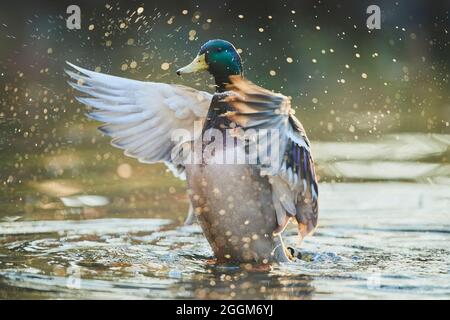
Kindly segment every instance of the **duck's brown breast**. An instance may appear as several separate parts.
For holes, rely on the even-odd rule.
[[[272,201],[271,187],[266,177],[261,177],[256,166],[250,165],[213,164],[209,165],[190,165],[186,166],[189,192],[197,218],[218,260],[222,262],[269,262],[280,259],[274,256],[277,247],[282,247],[281,240],[278,236],[274,237],[272,233],[276,226],[276,216]]]

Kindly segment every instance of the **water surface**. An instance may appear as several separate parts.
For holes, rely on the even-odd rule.
[[[162,166],[136,166],[129,161],[132,174],[127,179],[119,178],[124,167],[112,167],[116,161],[104,159],[95,165],[92,181],[81,175],[62,176],[51,179],[31,179],[19,185],[13,194],[4,191],[0,227],[0,298],[123,298],[266,299],[343,299],[380,298],[409,299],[450,299],[450,206],[449,169],[447,164],[433,161],[433,157],[448,153],[448,136],[388,136],[378,145],[372,141],[361,143],[364,152],[358,152],[357,143],[345,151],[346,143],[316,143],[317,159],[323,181],[320,186],[321,208],[319,226],[313,237],[308,237],[301,246],[302,259],[290,264],[251,269],[241,267],[216,265],[210,248],[198,226],[182,226],[188,206],[183,183],[171,178]],[[89,164],[79,153],[43,157],[48,170],[89,171]],[[295,226],[285,231],[286,242],[295,247],[297,239]],[[386,164],[385,151],[394,150],[400,143],[403,149],[401,154],[394,152]],[[408,139],[418,146],[408,153]],[[366,177],[362,182],[354,179],[359,176]],[[430,142],[420,144],[421,139]],[[416,170],[407,170],[410,165]]]

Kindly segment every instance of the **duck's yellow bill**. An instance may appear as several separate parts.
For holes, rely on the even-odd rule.
[[[205,60],[205,54],[201,54],[203,55],[198,55],[191,63],[182,68],[178,69],[176,73],[179,75],[184,74],[197,72],[202,71],[208,70],[208,66]]]

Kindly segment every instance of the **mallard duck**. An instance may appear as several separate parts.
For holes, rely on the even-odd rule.
[[[228,41],[218,39],[206,42],[191,63],[176,71],[178,75],[207,71],[215,78],[216,93],[212,94],[181,85],[131,80],[90,71],[68,63],[78,73],[67,70],[68,75],[76,82],[69,82],[72,87],[89,96],[76,98],[81,102],[93,108],[87,116],[103,123],[99,130],[112,138],[112,145],[125,150],[125,154],[145,163],[164,162],[177,177],[187,179],[190,207],[187,222],[198,221],[218,261],[233,263],[258,263],[287,262],[295,259],[296,251],[283,245],[281,234],[289,222],[296,219],[300,239],[311,233],[317,225],[318,215],[318,188],[309,141],[301,123],[295,116],[288,97],[262,88],[244,79],[241,58],[235,47]],[[204,137],[210,128],[224,134],[225,138],[242,139],[246,141],[241,149],[245,157],[250,156],[249,141],[255,141],[255,132],[271,130],[277,134],[260,144],[266,149],[278,152],[282,155],[264,162],[257,154],[255,162],[235,163],[211,161],[228,153],[236,144],[220,142],[222,150],[206,151],[213,139],[205,141]],[[184,139],[173,140],[174,130],[181,130],[188,133]],[[192,155],[199,157],[201,161],[192,161]],[[191,148],[199,142],[201,148]],[[200,131],[193,128],[200,123]]]

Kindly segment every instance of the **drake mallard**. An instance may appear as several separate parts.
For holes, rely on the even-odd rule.
[[[90,71],[68,63],[78,73],[66,71],[75,82],[69,82],[72,87],[89,96],[76,98],[81,102],[93,108],[87,116],[105,123],[98,129],[112,138],[112,145],[125,150],[125,155],[136,158],[143,163],[164,162],[178,178],[187,179],[190,207],[186,224],[197,219],[219,262],[253,262],[257,263],[286,262],[294,258],[294,249],[284,246],[281,235],[287,224],[295,217],[300,240],[311,233],[317,225],[318,215],[318,188],[309,141],[302,125],[296,117],[287,97],[259,87],[244,78],[241,58],[235,47],[228,41],[216,39],[206,42],[192,62],[176,72],[180,75],[207,70],[214,78],[217,91],[213,94],[181,85],[131,80]],[[237,141],[245,141],[240,151],[246,159],[251,155],[249,141],[255,141],[255,132],[271,130],[277,134],[259,144],[268,150],[280,152],[281,156],[265,161],[257,153],[255,162],[235,163],[212,161],[227,154],[235,145]],[[214,139],[203,139],[210,128],[223,134],[222,150],[208,150],[208,146]],[[181,130],[188,133],[186,139],[173,140],[174,130]],[[192,161],[192,156],[196,157],[201,161]],[[226,143],[231,136],[233,143]],[[200,131],[194,127],[200,123]],[[200,144],[200,148],[191,147]]]

